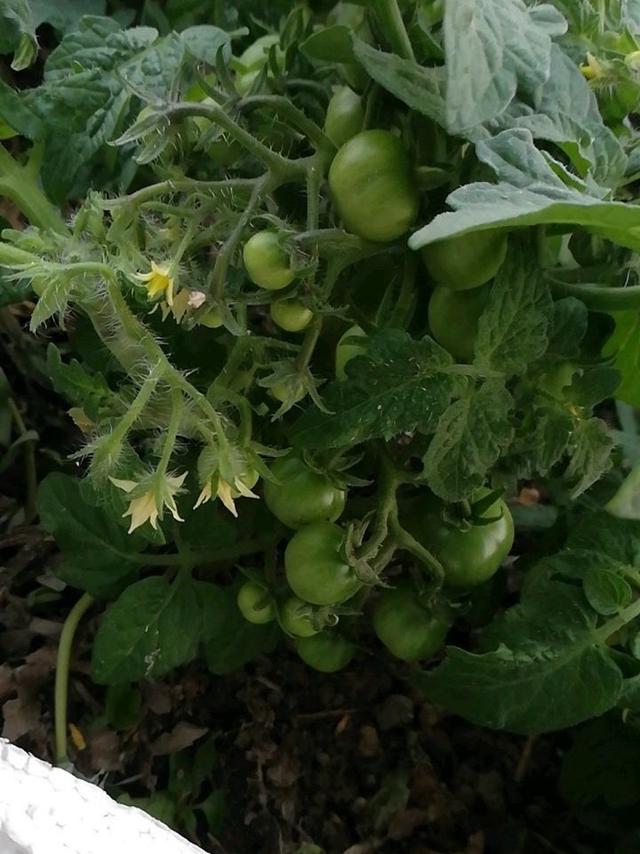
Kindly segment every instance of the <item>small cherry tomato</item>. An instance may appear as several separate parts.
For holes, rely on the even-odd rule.
[[[316,605],[330,605],[343,602],[350,598],[361,588],[362,584],[342,553],[345,537],[344,531],[338,526],[329,522],[321,521],[306,526],[297,531],[290,540],[285,551],[285,568],[288,583],[295,594],[303,600]]]
[[[334,673],[346,667],[351,661],[355,653],[355,648],[353,644],[334,630],[325,630],[320,633],[296,641],[296,650],[301,659],[310,667],[324,673]]]
[[[299,332],[307,328],[313,317],[313,312],[299,301],[293,300],[283,300],[283,301],[272,303],[270,307],[270,314],[273,321],[281,328],[289,332]]]
[[[507,249],[507,234],[504,230],[488,229],[481,231],[477,231],[427,245],[421,251],[426,268],[434,281],[454,290],[464,290],[478,287],[490,281],[496,274],[505,260]]]
[[[286,632],[295,637],[302,638],[310,637],[317,634],[319,630],[315,626],[309,613],[310,609],[309,604],[294,596],[292,596],[285,601],[280,609],[280,622],[282,627]]]
[[[280,245],[277,233],[271,230],[263,230],[253,235],[246,243],[243,250],[243,261],[248,274],[252,281],[258,286],[268,290],[279,290],[289,285],[293,280],[295,276],[289,264],[289,258]]]
[[[336,207],[346,229],[363,238],[375,242],[387,242],[395,240],[406,233],[418,214],[419,196],[413,176],[408,155],[401,140],[387,130],[362,130],[340,148],[331,165],[329,172],[329,184]]]
[[[221,327],[223,324],[222,314],[218,308],[212,307],[198,318],[198,323],[208,328],[212,328],[213,329]]]
[[[411,583],[403,581],[397,587],[384,590],[376,602],[373,613],[373,625],[376,635],[393,655],[405,661],[415,661],[433,656],[443,645],[450,624],[433,614],[431,610],[421,602],[416,591]]]
[[[264,624],[273,621],[276,615],[274,604],[266,588],[254,581],[247,581],[238,589],[237,600],[238,607],[245,619],[251,623],[260,624]]]
[[[455,291],[443,286],[435,287],[429,302],[428,311],[429,326],[434,339],[451,354],[454,358],[469,362],[473,360],[479,319],[486,305],[490,285],[467,291]]]
[[[325,475],[315,472],[308,468],[298,456],[292,454],[275,461],[270,470],[279,483],[264,480],[264,491],[265,503],[274,516],[289,527],[296,529],[317,521],[334,521],[343,513],[346,497],[345,490],[338,487]]]

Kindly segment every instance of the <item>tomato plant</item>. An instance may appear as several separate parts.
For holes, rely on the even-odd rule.
[[[288,542],[285,553],[286,577],[290,587],[297,596],[307,602],[317,605],[332,605],[343,602],[353,596],[361,586],[360,580],[342,553],[345,541],[344,531],[338,526],[326,521],[318,521],[301,528]]]
[[[624,4],[531,3],[512,0],[378,1],[365,4],[210,4],[205,24],[169,4],[161,26],[126,26],[106,16],[56,26],[35,73],[19,76],[40,50],[29,20],[8,28],[5,49],[16,51],[0,100],[0,120],[12,146],[0,149],[0,186],[7,222],[0,239],[0,307],[10,306],[5,325],[11,375],[0,383],[0,464],[3,474],[24,458],[25,520],[39,520],[61,549],[55,593],[70,607],[59,668],[65,686],[74,627],[87,610],[101,611],[92,647],[92,678],[105,686],[161,678],[200,655],[217,676],[280,648],[327,672],[348,664],[353,650],[381,648],[411,662],[436,655],[448,631],[458,645],[411,678],[429,700],[484,726],[535,735],[624,709],[629,721],[640,712],[637,695],[640,569],[638,523],[640,300],[637,109],[640,18]],[[73,424],[73,466],[55,448],[36,453],[39,427],[15,406],[12,382],[24,385],[13,335],[19,324],[46,330],[47,356],[35,359],[48,403],[61,395]],[[66,697],[58,687],[58,759],[66,756]]]
[[[278,460],[271,466],[271,473],[274,479],[265,481],[264,489],[265,501],[274,516],[290,528],[296,529],[317,521],[336,521],[344,510],[346,497],[345,490],[335,485],[329,477],[312,470],[295,454]]]

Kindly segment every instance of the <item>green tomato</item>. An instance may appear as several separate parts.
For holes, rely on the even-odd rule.
[[[269,290],[279,290],[289,285],[295,277],[294,272],[290,269],[288,256],[281,247],[277,233],[271,230],[263,230],[253,235],[246,243],[243,250],[243,261],[248,274],[252,281],[260,287]]]
[[[329,184],[337,210],[344,223],[346,229],[365,239],[375,242],[389,242],[401,237],[406,233],[415,219],[419,206],[419,196],[413,177],[408,155],[400,139],[386,130],[366,130],[357,134],[338,150],[329,170]]]
[[[297,455],[288,455],[275,461],[270,470],[279,483],[265,480],[264,485],[265,503],[274,516],[290,528],[297,529],[316,521],[335,521],[342,513],[345,507],[346,495],[345,490],[336,487],[328,477],[310,470]]]
[[[294,383],[282,381],[275,383],[269,387],[269,391],[276,400],[282,403],[289,401],[293,398],[294,402],[302,399],[305,394],[305,390],[301,383],[296,380]]]
[[[357,356],[367,353],[366,340],[367,336],[359,325],[354,325],[343,334],[336,345],[336,363],[335,370],[337,379],[343,381],[347,378],[346,371],[346,364]],[[363,344],[355,343],[351,341],[347,344],[347,339],[359,338],[363,337]]]
[[[255,624],[264,624],[273,621],[276,615],[275,608],[273,603],[266,588],[259,584],[253,581],[247,581],[238,589],[237,600],[237,605],[244,618],[248,621]]]
[[[442,515],[442,506],[428,497],[415,503],[403,524],[411,534],[437,557],[444,567],[446,584],[451,588],[463,590],[472,588],[486,581],[495,574],[510,551],[514,540],[514,524],[509,508],[502,499],[498,500],[482,514],[482,518],[496,520],[485,524],[472,524],[466,529],[444,519]],[[472,498],[477,501],[489,492],[482,488]]]
[[[319,521],[306,526],[297,531],[288,543],[285,552],[285,568],[288,583],[295,594],[303,600],[316,605],[331,605],[343,602],[352,597],[362,586],[353,569],[347,562],[342,553],[345,537],[344,531],[338,526],[327,521]]]
[[[213,307],[198,318],[198,323],[208,328],[212,328],[213,329],[221,327],[223,324],[222,314],[218,308]]]
[[[351,661],[355,653],[355,647],[351,642],[336,632],[326,630],[311,637],[302,638],[295,643],[296,650],[301,659],[310,667],[324,673],[334,673],[346,667]]]
[[[422,255],[426,268],[435,282],[455,290],[464,290],[478,287],[490,281],[496,274],[504,262],[507,250],[507,235],[504,230],[488,229],[466,234],[427,245],[422,250]]]
[[[285,300],[280,302],[272,303],[270,309],[270,314],[273,321],[281,328],[289,332],[300,332],[307,328],[313,317],[313,312],[299,301],[293,300]]]
[[[443,286],[435,287],[429,302],[428,311],[429,326],[434,339],[455,358],[464,361],[472,361],[478,329],[478,322],[487,302],[489,286],[466,291],[455,291]]]
[[[432,613],[419,599],[411,583],[402,581],[397,587],[383,591],[376,602],[373,613],[373,625],[376,635],[393,655],[405,661],[415,661],[433,656],[443,645],[449,626],[450,625]]]
[[[327,110],[324,128],[326,134],[333,143],[339,148],[354,136],[361,131],[364,120],[364,111],[361,97],[346,85],[337,89],[330,100]]]
[[[319,630],[315,627],[309,614],[305,612],[309,610],[309,605],[297,597],[293,596],[285,601],[280,609],[280,622],[283,629],[289,634],[295,637],[302,638],[310,637],[317,634]]]

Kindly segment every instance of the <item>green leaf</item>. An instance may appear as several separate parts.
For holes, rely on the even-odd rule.
[[[451,356],[428,336],[416,342],[404,331],[387,329],[370,337],[366,356],[358,356],[347,364],[348,381],[330,383],[322,397],[329,413],[309,408],[293,426],[290,437],[294,446],[309,448],[331,448],[354,444],[381,437],[387,438],[416,429],[426,434],[434,431],[452,396],[464,387],[461,378],[447,371],[454,365]]]
[[[566,359],[577,358],[580,352],[580,345],[587,332],[588,320],[588,310],[582,301],[572,297],[568,297],[553,302],[553,315],[549,332],[548,348],[545,355],[554,357],[558,359]]]
[[[458,0],[445,4],[444,35],[447,75],[447,110],[449,129],[452,134],[460,134],[501,114],[508,106],[519,89],[532,96],[549,77],[551,65],[551,40],[549,34],[529,12],[522,0]]]
[[[508,447],[512,438],[513,430],[510,417],[513,406],[512,396],[500,381],[488,381],[476,388],[469,386],[466,393],[458,400],[451,404],[440,420],[424,460],[425,472],[430,488],[445,501],[458,501],[470,496],[473,491],[484,484],[491,468]]]
[[[189,53],[197,59],[215,68],[219,50],[222,50],[223,60],[228,61],[231,55],[231,44],[229,34],[217,27],[209,25],[200,25],[187,28],[180,33],[180,37]]]
[[[640,409],[640,384],[637,379],[640,374],[640,312],[634,311],[625,311],[613,314],[616,324],[615,331],[606,344],[603,352],[603,356],[615,356],[615,366],[621,376],[615,393],[617,399]]]
[[[409,238],[409,247],[415,250],[436,241],[478,230],[548,224],[579,225],[590,229],[627,248],[640,250],[640,206],[603,199],[566,185],[556,174],[543,154],[536,149],[529,130],[515,129],[502,132],[492,139],[478,143],[476,149],[477,157],[493,169],[499,180],[498,185],[482,182],[468,184],[456,190],[448,197],[447,202],[455,211],[440,214]]]
[[[501,642],[493,651],[480,655],[449,647],[447,658],[437,669],[419,676],[419,685],[429,700],[440,704],[478,725],[525,734],[537,734],[573,726],[589,718],[602,714],[615,705],[622,689],[622,674],[611,658],[604,638],[596,631],[596,618],[587,607],[580,590],[560,583],[554,583],[528,597],[519,605],[506,612],[491,636]]]
[[[494,132],[511,128],[527,128],[535,138],[556,143],[570,158],[579,175],[585,176],[589,171],[595,181],[609,187],[616,188],[626,170],[627,160],[619,140],[604,123],[594,94],[575,62],[564,53],[558,46],[554,45],[551,52],[551,74],[536,94],[534,106],[529,106],[521,102],[516,103],[491,126]]]
[[[300,51],[310,59],[332,63],[351,63],[355,59],[352,44],[353,33],[348,27],[341,25],[335,25],[329,27],[325,27],[308,37],[300,46]]]
[[[354,53],[371,78],[393,95],[412,109],[432,119],[441,125],[445,126],[445,109],[444,90],[445,86],[444,67],[425,67],[392,54],[377,50],[359,39],[354,39]]]
[[[593,485],[612,465],[611,456],[615,443],[605,423],[596,417],[579,422],[572,435],[571,459],[565,474],[565,480],[570,484],[571,496],[574,500]]]
[[[613,396],[619,383],[619,372],[614,368],[604,365],[597,365],[592,367],[587,367],[575,374],[570,385],[566,387],[565,391],[567,402],[586,408],[591,409],[599,403]]]
[[[203,636],[206,659],[210,669],[214,674],[221,675],[240,668],[261,654],[267,654],[275,648],[282,634],[277,622],[261,625],[249,623],[242,616],[236,604],[236,596],[240,582],[230,587],[224,587],[203,582],[197,584],[198,596],[201,606],[204,629]]]
[[[29,0],[35,24],[39,26],[43,23],[47,23],[60,33],[64,34],[76,29],[82,17],[87,16],[99,16],[105,14],[106,0],[57,0],[53,2],[49,0]]]
[[[626,580],[613,571],[592,568],[587,571],[583,581],[584,594],[591,607],[598,613],[604,615],[616,614],[630,603],[632,599],[632,589]]]
[[[158,791],[147,797],[132,797],[126,793],[118,797],[118,802],[130,806],[140,809],[159,821],[172,827],[175,827],[176,821],[177,805],[168,793],[164,791]]]
[[[57,574],[69,584],[87,592],[96,597],[108,597],[129,577],[139,569],[140,563],[134,558],[145,546],[145,540],[136,533],[129,535],[111,506],[97,506],[97,498],[87,483],[60,473],[51,473],[41,482],[38,493],[38,510],[42,526],[53,536],[63,555],[62,563],[56,570]]]
[[[527,464],[526,474],[522,473],[523,477],[531,477],[549,474],[554,466],[560,461],[567,450],[572,433],[573,425],[573,420],[563,407],[559,406],[548,405],[534,408],[530,416],[534,419],[533,430],[530,425],[525,425],[530,429],[524,430],[515,449],[521,453]]]
[[[157,39],[157,31],[150,28],[138,27],[123,31],[113,19],[86,16],[80,21],[76,30],[67,34],[48,58],[43,85],[23,92],[19,96],[9,87],[0,85],[0,117],[27,137],[44,142],[45,156],[41,172],[47,193],[57,201],[64,199],[83,181],[97,164],[104,146],[116,137],[126,117],[132,95],[123,82],[123,76],[140,90],[167,95],[160,84],[168,85],[175,80],[176,42],[180,44],[183,56],[184,48],[177,35],[168,39],[165,56],[160,45],[152,54],[143,50]],[[111,150],[111,159],[118,155]]]
[[[567,548],[573,551],[578,550],[591,551],[602,555],[604,559],[610,562],[615,561],[628,566],[640,566],[640,522],[634,520],[620,519],[601,511],[596,513],[584,514],[571,521],[567,543]]]
[[[524,373],[529,365],[542,355],[547,348],[549,324],[554,310],[548,287],[542,280],[538,269],[530,264],[530,258],[524,245],[510,251],[491,288],[486,306],[479,320],[475,349],[474,364],[482,368],[498,371],[507,375]]]
[[[102,374],[89,374],[77,360],[72,360],[68,363],[64,363],[58,349],[53,343],[47,349],[47,371],[56,391],[78,406],[82,406],[89,418],[95,421],[98,417],[102,406],[107,400],[114,398]]]
[[[34,18],[30,4],[25,0],[5,0],[0,5],[0,53],[4,54],[15,51],[11,68],[15,71],[20,71],[29,67],[36,59],[38,48],[36,29],[37,24]]]
[[[114,684],[146,678],[158,678],[194,658],[201,637],[202,615],[199,598],[193,584],[184,582],[179,578],[172,584],[160,577],[150,577],[130,585],[108,609],[95,637],[92,656],[92,676],[99,684]]]

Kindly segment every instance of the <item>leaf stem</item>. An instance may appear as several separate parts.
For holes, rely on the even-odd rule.
[[[54,696],[55,742],[55,760],[57,764],[62,764],[68,761],[67,752],[67,716],[70,661],[74,636],[81,619],[94,602],[94,598],[85,592],[68,614],[63,627],[58,646],[55,681]]]
[[[603,312],[634,310],[640,309],[640,285],[625,287],[612,287],[593,284],[581,284],[564,282],[554,278],[548,277],[553,294],[558,298],[571,296],[579,299],[591,310]]]
[[[415,61],[415,56],[400,10],[397,0],[371,0],[371,5],[374,10],[380,29],[395,53],[405,59]]]
[[[640,599],[637,599],[623,610],[616,616],[599,627],[596,634],[603,643],[630,622],[640,616]]]

